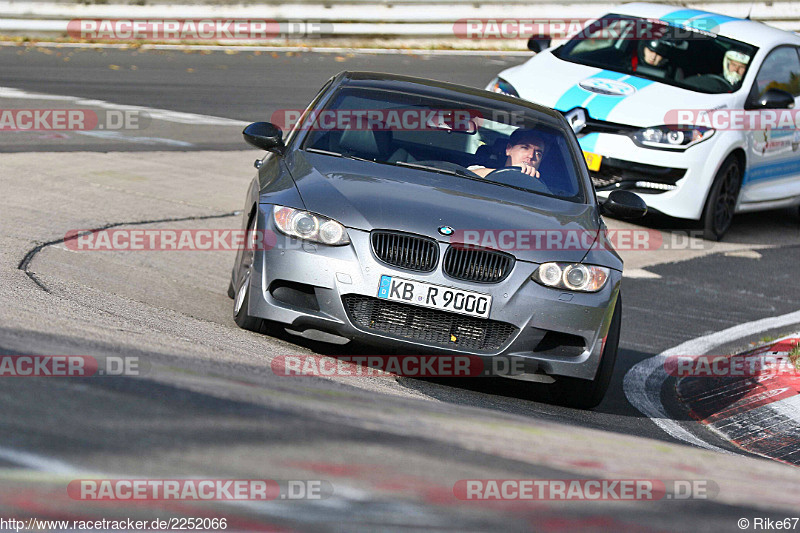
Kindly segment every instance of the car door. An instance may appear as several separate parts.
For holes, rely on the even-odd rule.
[[[748,168],[745,174],[740,202],[761,202],[778,200],[800,194],[800,131],[794,125],[794,118],[800,99],[800,57],[796,46],[782,45],[772,50],[762,63],[748,97],[747,108],[752,108],[755,102],[769,89],[779,89],[787,92],[795,97],[795,110],[752,110],[747,113],[758,113],[760,119],[754,129],[750,129],[745,132],[748,146]],[[791,126],[785,122],[789,116],[793,119]],[[774,126],[771,119],[775,117]]]

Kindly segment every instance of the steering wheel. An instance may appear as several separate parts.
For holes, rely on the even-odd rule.
[[[494,170],[487,175],[487,177],[498,173],[511,171],[522,172],[522,167],[520,166],[506,166]]]
[[[733,89],[734,85],[729,82],[724,76],[717,74],[706,74],[705,77],[707,79],[713,80],[720,83],[720,88],[729,90],[729,91]]]
[[[494,179],[494,181],[505,184],[528,189],[538,192],[542,192],[547,194],[551,194],[550,190],[541,179],[523,173],[521,166],[507,166],[495,170],[486,175],[484,179]],[[521,177],[525,178],[522,180],[518,179]]]

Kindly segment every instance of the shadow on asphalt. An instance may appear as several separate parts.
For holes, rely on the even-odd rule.
[[[794,207],[767,211],[739,214],[734,217],[731,227],[722,241],[729,243],[742,244],[770,244],[783,245],[787,244],[786,238],[795,238],[800,240],[800,208]],[[702,227],[700,222],[670,217],[659,213],[650,213],[643,218],[635,221],[636,224],[647,228],[699,237]]]
[[[491,409],[514,414],[525,414],[526,407],[538,410],[556,408],[558,413],[570,412],[577,413],[602,413],[610,415],[640,418],[645,416],[630,405],[624,394],[622,384],[624,376],[630,367],[655,354],[628,349],[621,345],[608,393],[601,405],[590,411],[577,410],[559,405],[552,396],[548,384],[537,383],[499,377],[456,378],[452,377],[430,378],[414,378],[398,377],[398,384],[444,402]],[[375,348],[354,341],[344,346],[337,346],[313,341],[287,333],[279,326],[268,326],[261,331],[278,339],[298,345],[324,356],[397,355],[396,351]],[[504,399],[525,401],[527,405],[516,402],[492,401],[493,396],[496,400]]]

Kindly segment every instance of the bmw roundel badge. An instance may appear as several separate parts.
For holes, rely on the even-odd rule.
[[[438,231],[441,235],[445,236],[449,236],[453,234],[454,233],[454,229],[452,227],[448,226],[442,226],[438,228]]]

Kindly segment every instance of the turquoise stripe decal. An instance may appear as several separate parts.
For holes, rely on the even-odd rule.
[[[625,96],[602,95],[583,89],[577,83],[560,97],[553,107],[562,112],[566,112],[576,107],[582,106],[588,100],[585,106],[590,117],[600,120],[605,120],[613,109],[624,100]],[[633,86],[638,92],[655,82],[621,73],[610,71],[602,71],[585,79],[602,78],[623,82]]]
[[[595,132],[586,135],[579,139],[579,143],[582,150],[590,152],[594,152],[597,141],[599,137],[599,133]]]
[[[586,106],[590,116],[599,120],[606,120],[611,111],[626,98],[622,96],[610,96],[597,94]],[[620,81],[635,87],[637,91],[641,90],[654,83],[654,81],[631,76],[631,77]]]
[[[660,19],[671,24],[709,31],[725,23],[729,22],[743,20],[738,18],[698,10],[688,9],[684,9],[670,13]]]
[[[661,20],[668,22],[682,25],[686,23],[688,20],[696,17],[707,16],[711,15],[711,13],[705,11],[690,9],[682,9],[670,13],[662,17]]]
[[[562,112],[566,112],[576,107],[581,106],[588,97],[593,94],[581,88],[576,84],[562,95],[553,107]],[[598,78],[604,78],[616,80],[626,75],[625,74],[609,71],[601,71],[585,79]]]
[[[723,15],[713,14],[707,17],[698,18],[689,22],[684,26],[706,31],[711,31],[717,28],[727,22],[741,20],[736,18]]]
[[[800,174],[800,159],[797,158],[789,160],[785,160],[773,163],[766,164],[751,168],[746,171],[743,181],[744,184],[756,181],[762,181],[782,178],[794,175]]]

